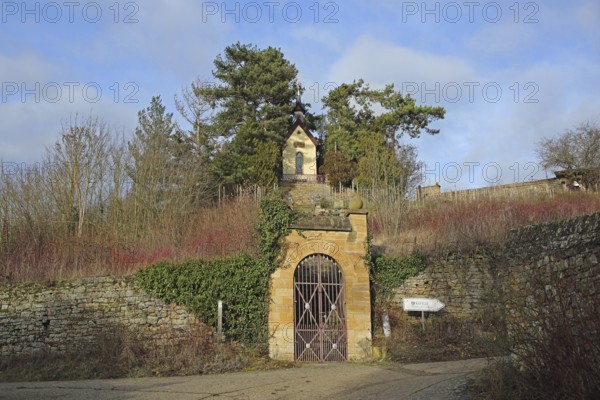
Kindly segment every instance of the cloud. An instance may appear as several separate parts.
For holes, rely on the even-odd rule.
[[[53,143],[58,139],[62,123],[72,117],[93,115],[102,119],[116,132],[131,133],[137,122],[136,111],[138,106],[126,107],[121,104],[114,103],[110,98],[104,98],[94,104],[79,100],[75,103],[70,103],[66,97],[59,102],[51,103],[44,101],[36,102],[30,101],[25,103],[15,102],[4,104],[0,109],[0,118],[3,122],[0,138],[0,160],[4,162],[38,162],[45,151],[45,148]]]
[[[444,106],[447,111],[445,119],[434,124],[442,130],[438,136],[423,136],[416,141],[420,156],[429,166],[431,180],[439,181],[446,189],[483,186],[502,183],[509,183],[531,177],[540,179],[545,176],[542,170],[531,171],[532,163],[538,161],[534,149],[541,138],[551,136],[577,124],[582,120],[598,118],[600,102],[594,92],[600,85],[600,72],[590,64],[587,56],[574,53],[571,57],[552,62],[546,60],[508,63],[478,59],[479,54],[468,49],[451,56],[381,41],[365,34],[353,42],[333,65],[329,72],[330,79],[339,82],[348,82],[361,77],[374,86],[394,82],[398,89],[403,82],[420,82],[428,92],[421,90],[415,98],[425,104]],[[527,45],[518,43],[518,34],[514,36],[503,27],[495,27],[486,30],[470,43],[482,45],[493,36],[508,38],[508,43],[500,51],[511,52],[515,47],[536,45],[534,35],[524,39]],[[500,166],[502,174],[497,182],[488,179],[480,169],[471,182],[467,180],[465,163],[479,163],[479,169],[490,163]],[[444,176],[444,165],[461,165],[465,174],[457,183]],[[455,103],[450,97],[451,92],[444,93],[444,86],[453,82],[458,83],[463,95]],[[475,82],[472,100],[464,82]]]
[[[138,3],[138,8],[133,16],[137,22],[131,23],[109,23],[104,25],[101,32],[93,37],[90,43],[80,43],[77,50],[99,63],[110,66],[121,66],[128,70],[144,75],[158,71],[164,76],[182,76],[187,83],[197,76],[200,71],[210,67],[215,56],[222,48],[221,44],[232,27],[216,16],[209,17],[204,13],[203,4],[178,0],[172,1],[156,0]]]
[[[538,38],[538,24],[527,24],[521,23],[517,24],[511,21],[505,21],[505,22],[493,24],[485,24],[481,30],[475,34],[467,38],[465,44],[470,51],[476,52],[478,56],[484,56],[492,58],[500,58],[505,59],[510,56],[511,62],[532,50]]]
[[[435,54],[399,45],[395,45],[377,40],[368,35],[364,35],[357,38],[355,42],[346,48],[345,52],[330,68],[329,79],[336,82],[350,82],[355,79],[362,78],[376,86],[380,86],[392,82],[401,86],[401,82],[459,82],[473,80],[474,72],[469,63],[459,57]]]
[[[336,52],[342,47],[342,38],[338,36],[338,31],[334,29],[328,29],[315,25],[299,25],[290,31],[290,36],[299,42],[309,41],[312,46],[307,46],[307,50],[318,48],[321,51],[326,50]]]
[[[61,69],[59,64],[46,58],[35,50],[27,50],[14,55],[9,55],[0,53],[0,75],[2,78],[2,82],[28,82],[46,80],[50,78]]]
[[[597,39],[600,34],[600,27],[598,23],[600,19],[600,4],[594,1],[586,1],[574,7],[575,20],[578,26],[589,33],[589,37],[597,40]]]
[[[217,18],[203,23],[201,4],[162,0],[149,2],[103,4],[104,16],[100,22],[93,24],[78,19],[72,24],[66,21],[56,24],[12,24],[14,48],[10,53],[0,52],[0,73],[3,83],[17,82],[18,91],[4,100],[0,108],[2,127],[0,131],[0,157],[25,160],[38,159],[46,146],[56,140],[62,120],[76,114],[87,115],[92,112],[116,128],[131,132],[137,122],[137,111],[147,105],[151,95],[162,93],[164,103],[170,110],[174,110],[173,95],[205,71],[209,74],[214,57],[222,48],[223,37],[230,29]],[[94,98],[94,89],[99,88],[101,92],[97,99],[87,99],[83,89],[89,84],[91,89],[90,94]],[[115,6],[120,7],[119,22],[113,20]],[[128,14],[139,22],[122,23]],[[23,96],[21,83],[25,84],[24,88],[35,92]],[[135,4],[138,9],[124,8],[126,4]],[[72,81],[77,86],[66,86]],[[69,94],[72,87],[73,97]]]

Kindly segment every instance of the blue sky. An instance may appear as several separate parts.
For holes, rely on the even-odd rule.
[[[115,130],[131,133],[136,126],[138,110],[147,107],[153,95],[161,95],[168,110],[176,114],[173,97],[197,78],[210,82],[213,59],[229,45],[236,42],[278,47],[295,66],[306,89],[303,98],[318,113],[322,98],[332,86],[362,78],[376,88],[391,83],[421,103],[446,107],[446,118],[434,124],[442,133],[413,140],[426,166],[424,184],[441,183],[443,191],[543,178],[547,175],[536,163],[535,145],[541,138],[555,136],[585,120],[600,121],[600,4],[596,1],[474,1],[470,2],[374,1],[207,1],[201,2],[156,0],[127,2],[109,1],[38,2],[2,1],[0,21],[0,159],[6,163],[32,163],[40,160],[45,148],[56,140],[63,121],[77,115],[95,115],[103,118]]]

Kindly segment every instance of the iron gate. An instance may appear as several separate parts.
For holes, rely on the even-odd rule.
[[[294,335],[295,357],[296,361],[345,361],[347,357],[347,337],[345,307],[345,290],[342,272],[335,260],[323,254],[314,254],[303,259],[298,265],[294,274],[294,313],[295,331]]]

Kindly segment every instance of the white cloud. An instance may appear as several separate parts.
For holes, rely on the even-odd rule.
[[[485,24],[481,30],[475,34],[466,39],[466,45],[469,50],[476,52],[478,56],[484,55],[488,57],[502,58],[509,57],[513,58],[521,54],[525,54],[532,49],[538,36],[537,34],[539,26],[538,24],[533,24],[515,23],[511,21],[506,21],[502,23],[490,24],[492,23]]]
[[[437,81],[442,89],[446,83],[457,82],[463,87],[462,97],[456,102],[450,102],[438,88],[439,101],[434,93],[414,97],[426,104],[444,106],[447,112],[445,120],[434,123],[442,132],[437,136],[424,136],[416,141],[421,156],[433,171],[439,169],[437,178],[446,189],[482,186],[498,183],[509,183],[527,178],[531,172],[530,162],[536,162],[535,145],[541,138],[551,136],[577,124],[582,120],[598,118],[600,103],[594,91],[600,86],[600,74],[586,56],[565,58],[559,62],[499,63],[482,62],[467,50],[456,56],[439,55],[408,47],[383,42],[363,35],[350,45],[329,71],[331,79],[348,82],[361,77],[376,86],[394,81],[398,89],[403,81],[424,82],[427,89],[435,91]],[[502,174],[498,182],[486,181],[480,169],[472,181],[468,182],[464,163],[479,163],[479,169],[488,163],[499,163]],[[464,177],[458,182],[444,182],[443,167],[454,163],[463,166]],[[508,52],[517,45],[518,35],[512,36],[502,28],[495,28],[482,35],[509,35],[509,43],[501,50]],[[483,89],[489,82],[490,88],[499,87],[502,93],[497,102],[486,97]],[[472,102],[463,82],[477,82]],[[541,179],[545,175],[540,169],[533,178]],[[432,171],[430,178],[437,174]]]
[[[177,76],[190,83],[197,75],[199,71],[210,67],[216,54],[222,51],[222,43],[227,33],[231,31],[231,26],[221,22],[220,17],[203,15],[203,3],[196,3],[179,0],[175,1],[158,0],[139,3],[139,9],[135,16],[138,22],[132,23],[112,23],[106,26],[101,35],[96,36],[90,44],[82,44],[79,50],[103,65],[124,65],[140,74],[158,70],[163,76],[170,77]]]
[[[311,48],[319,48],[320,51],[327,50],[336,52],[342,47],[341,38],[335,33],[342,33],[332,29],[325,29],[316,25],[300,25],[291,30],[290,34],[296,41],[308,41],[313,47]],[[310,49],[312,46],[306,46]]]
[[[590,31],[590,33],[594,33],[597,40],[599,33],[600,35],[600,27],[598,23],[600,19],[600,5],[595,1],[586,1],[576,6],[574,11],[575,15],[575,22],[583,28]]]
[[[362,78],[376,86],[380,86],[394,81],[399,88],[403,82],[462,82],[474,79],[474,71],[466,60],[453,56],[437,55],[407,47],[379,41],[367,35],[363,35],[347,48],[341,58],[330,67],[329,79],[336,82],[350,82],[355,79]]]
[[[71,117],[94,115],[106,121],[115,131],[131,133],[136,123],[136,108],[128,108],[114,103],[109,100],[102,100],[95,104],[81,102],[74,104],[64,101],[53,103],[42,102],[14,103],[6,104],[0,108],[0,118],[3,122],[0,138],[0,160],[7,162],[39,162],[46,148],[57,140],[63,122]]]
[[[0,75],[2,78],[2,82],[34,82],[42,80],[46,80],[51,77],[60,69],[57,63],[44,57],[39,53],[33,50],[28,50],[12,56],[6,54],[0,53]]]

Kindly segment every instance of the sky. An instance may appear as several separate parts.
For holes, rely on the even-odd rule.
[[[444,191],[496,185],[552,177],[552,172],[542,169],[535,151],[540,139],[554,137],[586,121],[600,121],[600,4],[597,0],[551,1],[369,1],[360,0],[316,1],[209,1],[197,2],[178,0],[114,1],[83,1],[2,1],[0,5],[0,159],[5,173],[40,163],[45,149],[56,141],[63,124],[73,118],[91,115],[102,118],[116,132],[131,134],[136,127],[138,111],[149,106],[152,96],[160,95],[165,106],[185,128],[185,122],[176,112],[174,97],[198,78],[211,84],[214,58],[235,42],[278,48],[297,68],[305,91],[302,97],[316,114],[321,111],[322,99],[332,87],[362,78],[375,89],[393,83],[396,89],[416,99],[418,104],[445,107],[447,116],[431,125],[441,133],[402,141],[415,145],[424,164],[422,185],[439,183]]]

